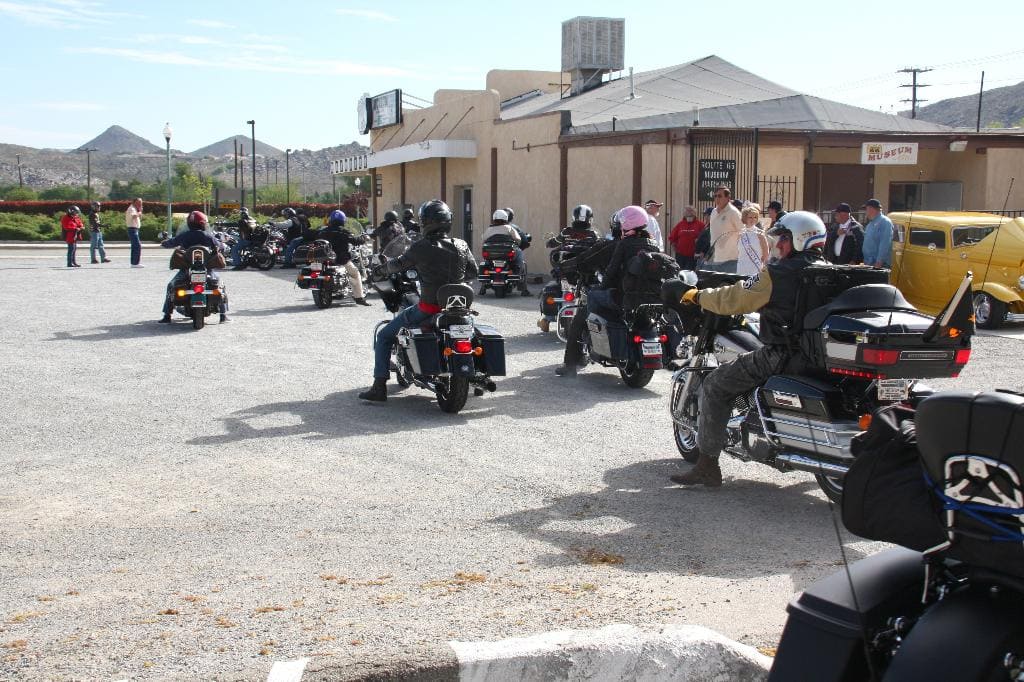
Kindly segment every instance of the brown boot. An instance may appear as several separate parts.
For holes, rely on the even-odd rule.
[[[674,483],[681,485],[704,485],[708,487],[720,487],[722,484],[722,473],[717,458],[714,459],[701,455],[696,464],[691,470],[683,474],[671,475],[670,480]]]

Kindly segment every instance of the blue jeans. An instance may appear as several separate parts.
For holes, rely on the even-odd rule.
[[[402,328],[419,326],[423,322],[432,316],[422,311],[417,305],[412,305],[398,313],[391,321],[380,329],[374,342],[375,363],[373,375],[375,379],[387,379],[390,375],[390,363],[392,349],[396,341],[397,335]]]
[[[130,228],[127,230],[130,243],[130,261],[131,265],[140,265],[142,244],[139,235],[139,228]]]
[[[97,262],[96,252],[99,251],[100,259],[105,260],[106,256],[103,236],[101,231],[94,231],[91,233],[90,244],[90,258],[92,262]]]
[[[67,266],[72,267],[76,262],[76,258],[77,242],[72,241],[67,244]]]
[[[303,243],[303,237],[297,237],[289,242],[285,250],[283,260],[285,265],[293,265],[293,256],[297,247]]]
[[[250,246],[251,242],[245,239],[239,238],[232,247],[231,252],[232,265],[237,267],[237,266],[241,265],[240,253],[241,249]]]

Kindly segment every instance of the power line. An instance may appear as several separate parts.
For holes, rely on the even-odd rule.
[[[916,120],[917,107],[919,102],[925,102],[929,100],[919,99],[917,94],[918,88],[929,87],[929,84],[918,84],[918,74],[930,72],[933,68],[927,68],[907,67],[896,72],[899,73],[910,73],[913,81],[909,84],[903,84],[899,87],[908,87],[912,88],[910,99],[903,99],[902,102],[911,102],[911,118]]]

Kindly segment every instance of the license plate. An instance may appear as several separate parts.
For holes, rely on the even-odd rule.
[[[318,262],[315,262],[310,264],[310,270],[313,271],[321,271],[323,266],[322,265],[322,264]]]
[[[879,379],[877,386],[877,392],[878,400],[896,402],[908,400],[911,383],[910,379]]]
[[[492,261],[493,265],[497,267],[503,267],[506,265],[506,261],[502,260],[496,260]]]
[[[449,335],[456,338],[471,338],[473,334],[474,328],[472,325],[453,325],[448,328]]]
[[[191,283],[203,283],[205,284],[207,277],[205,273],[191,273]]]
[[[568,308],[564,310],[563,310],[561,314],[566,317],[571,317],[575,315],[575,309],[573,308]]]
[[[644,357],[654,357],[662,355],[662,347],[660,343],[654,342],[644,342],[642,345],[642,353]]]

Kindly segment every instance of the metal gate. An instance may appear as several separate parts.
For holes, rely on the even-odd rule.
[[[713,205],[713,194],[716,187],[725,186],[730,188],[733,198],[757,202],[758,198],[757,170],[758,162],[758,129],[717,131],[709,130],[691,130],[688,139],[691,149],[692,166],[690,176],[690,202],[701,212],[707,207]]]
[[[779,201],[785,211],[796,210],[798,204],[796,196],[797,176],[776,176],[760,176],[757,181],[758,187],[756,194],[762,207],[762,212],[766,214],[768,202]]]

